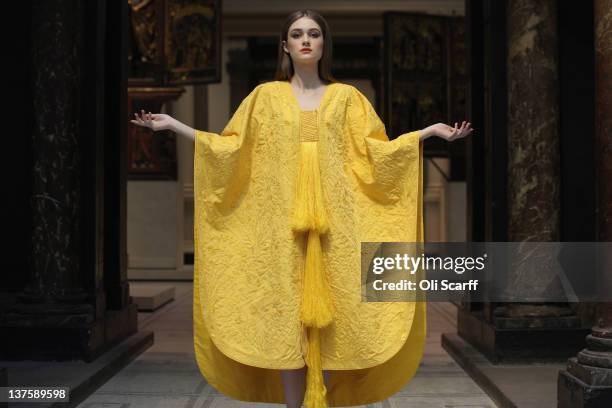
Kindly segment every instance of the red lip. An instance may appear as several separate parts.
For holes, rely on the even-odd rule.
[[[303,52],[311,52],[312,50],[308,48],[304,48],[299,51]]]

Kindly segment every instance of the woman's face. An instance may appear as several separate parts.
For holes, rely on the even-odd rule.
[[[288,52],[293,62],[299,64],[317,63],[322,56],[324,43],[322,32],[320,27],[315,21],[308,17],[301,17],[292,23],[288,30],[287,41],[283,46],[285,52]]]

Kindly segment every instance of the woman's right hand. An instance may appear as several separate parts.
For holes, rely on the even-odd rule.
[[[141,109],[141,116],[139,117],[138,113],[134,113],[136,119],[129,120],[130,122],[139,126],[150,128],[154,131],[172,129],[172,123],[175,119],[166,114],[152,114],[151,112],[145,113],[145,111]]]

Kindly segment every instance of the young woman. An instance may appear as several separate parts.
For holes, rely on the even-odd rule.
[[[425,334],[425,306],[423,302],[364,303],[360,301],[359,243],[369,241],[422,242],[422,141],[434,135],[449,141],[465,137],[473,131],[468,121],[453,127],[440,123],[402,135],[390,142],[384,126],[368,100],[355,87],[335,81],[330,72],[332,49],[331,33],[324,18],[313,10],[299,10],[288,16],[281,32],[276,80],[257,86],[244,100],[220,135],[191,128],[167,115],[141,112],[130,122],[156,130],[168,129],[195,141],[194,174],[195,208],[194,329],[197,364],[211,385],[230,396],[245,401],[286,403],[289,408],[308,407],[361,405],[379,401],[398,391],[414,374],[421,358]]]

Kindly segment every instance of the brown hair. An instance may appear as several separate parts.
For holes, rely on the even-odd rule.
[[[279,39],[277,66],[275,80],[284,81],[289,81],[294,74],[294,70],[290,55],[285,53],[283,49],[283,41],[288,41],[288,32],[289,28],[293,22],[302,17],[308,17],[315,21],[321,28],[324,41],[322,56],[318,62],[318,71],[320,79],[326,83],[338,82],[331,74],[332,52],[332,37],[326,20],[317,11],[306,9],[302,9],[291,13],[286,19],[282,27]]]

